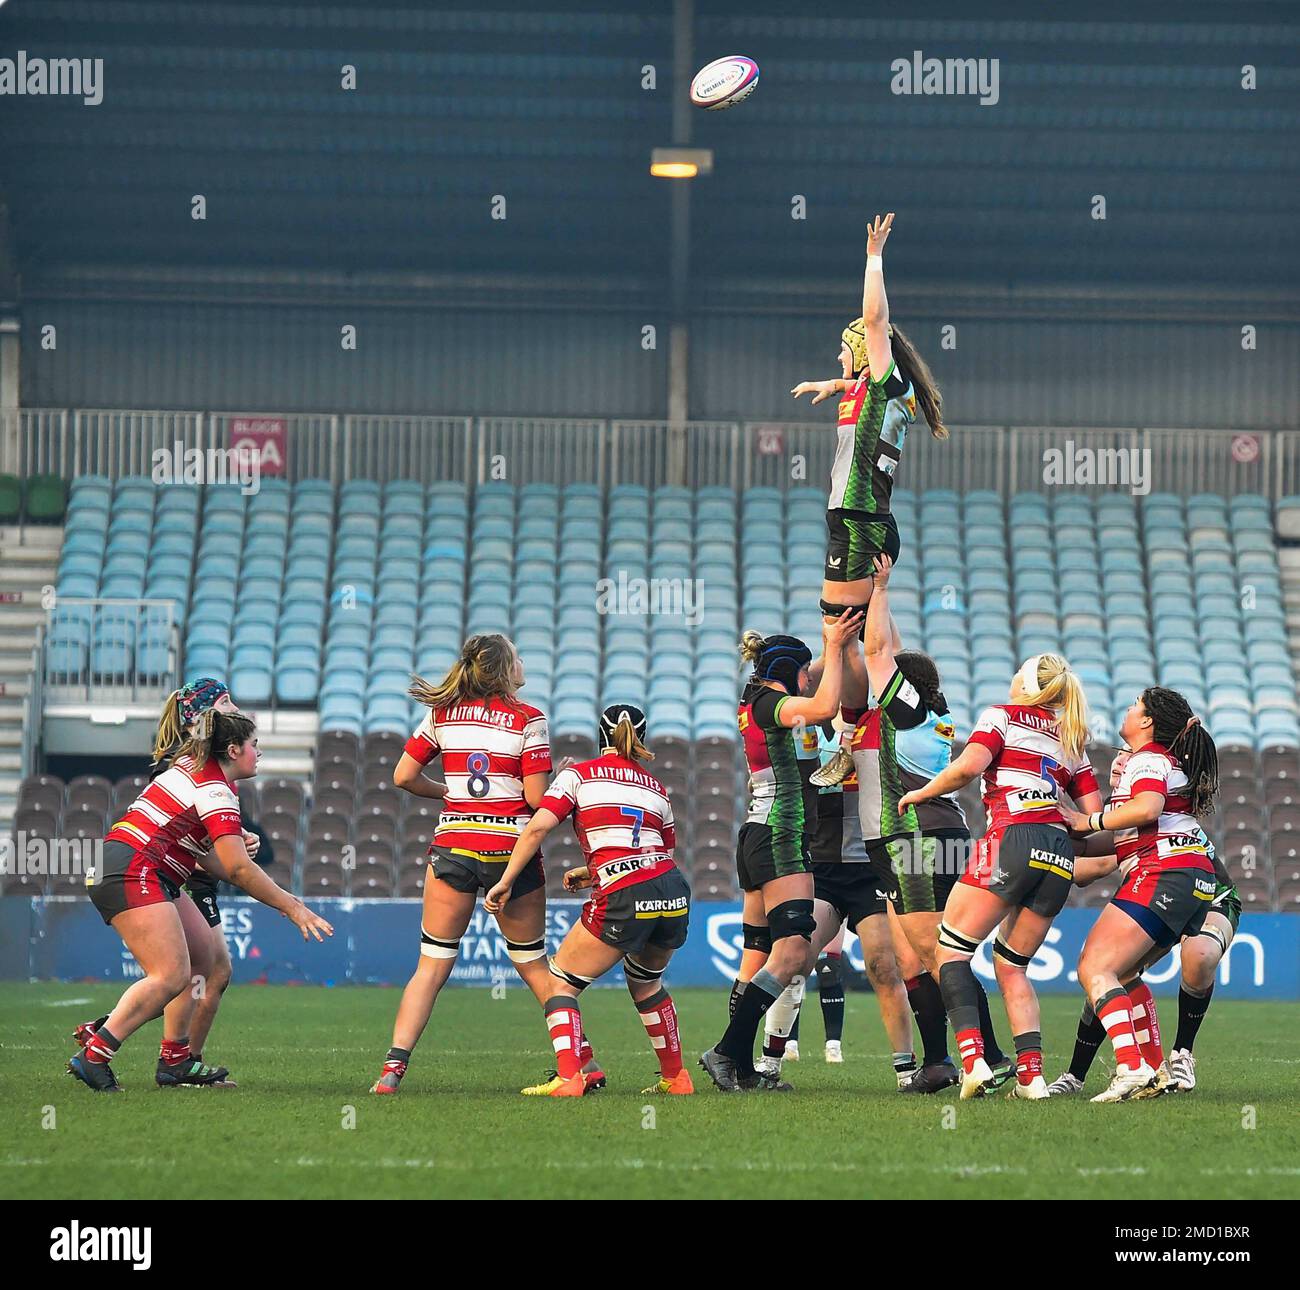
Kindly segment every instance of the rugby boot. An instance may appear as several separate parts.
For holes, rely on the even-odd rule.
[[[93,1092],[118,1093],[123,1091],[108,1062],[92,1062],[82,1054],[77,1054],[67,1063],[67,1072],[88,1086]]]

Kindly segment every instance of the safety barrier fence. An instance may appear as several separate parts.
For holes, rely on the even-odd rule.
[[[538,418],[295,414],[22,408],[0,410],[0,473],[155,477],[162,483],[178,477],[183,458],[230,450],[250,423],[259,426],[261,472],[290,479],[458,481],[474,484],[488,481],[618,484],[791,488],[827,480],[836,441],[830,413],[823,422],[684,422]],[[1163,427],[1108,428],[953,426],[948,440],[935,440],[919,421],[908,436],[899,480],[902,485],[1013,493],[1064,488],[1189,495],[1203,492],[1260,494],[1275,499],[1300,493],[1300,431],[1183,430]]]

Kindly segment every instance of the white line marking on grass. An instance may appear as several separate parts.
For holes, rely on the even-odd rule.
[[[71,999],[50,1001],[44,1001],[44,1006],[49,1007],[84,1006],[89,1004],[93,1001],[88,998],[75,998]]]

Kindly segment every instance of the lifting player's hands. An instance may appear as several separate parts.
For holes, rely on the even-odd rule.
[[[882,218],[879,214],[867,224],[867,255],[881,255],[891,230],[894,213],[890,212]]]
[[[838,378],[820,381],[803,381],[792,388],[791,393],[796,399],[806,393],[814,393],[811,404],[815,405],[840,392],[842,383]]]
[[[330,923],[315,913],[299,900],[286,915],[300,931],[304,940],[313,938],[320,943],[326,936],[333,937],[333,929]]]
[[[884,589],[888,584],[893,567],[893,561],[887,554],[881,553],[874,558],[874,585],[876,589]]]
[[[512,885],[497,883],[487,893],[484,900],[485,908],[494,915],[501,913],[511,897]]]
[[[564,890],[572,892],[581,890],[591,887],[594,881],[588,867],[584,865],[569,869],[563,876],[562,883]]]
[[[823,620],[823,641],[827,650],[840,650],[854,638],[864,620],[864,613],[859,609],[850,606],[837,618]]]

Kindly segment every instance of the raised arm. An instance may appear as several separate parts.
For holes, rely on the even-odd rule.
[[[862,612],[849,608],[836,619],[823,622],[823,665],[821,678],[816,691],[811,697],[789,697],[781,703],[777,719],[785,727],[816,724],[831,719],[839,710],[843,667],[843,650],[845,644],[857,630],[862,618]]]
[[[891,615],[887,591],[889,579],[892,569],[892,560],[885,554],[875,557],[875,573],[873,594],[868,604],[863,643],[866,666],[873,693],[879,700],[895,671],[897,629]]]
[[[867,357],[873,381],[883,380],[893,361],[889,332],[889,308],[884,283],[882,253],[890,232],[894,214],[889,212],[883,219],[879,215],[868,224],[867,259],[864,281],[862,318],[864,323]]]

